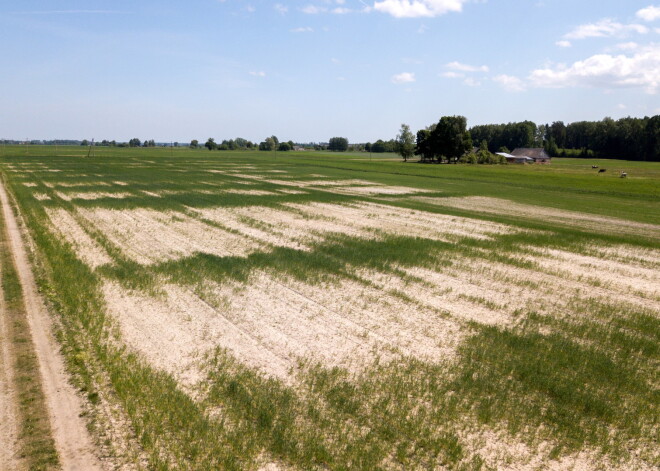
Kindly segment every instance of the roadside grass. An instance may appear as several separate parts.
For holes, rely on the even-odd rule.
[[[39,364],[33,344],[24,303],[22,288],[9,244],[3,213],[0,211],[0,275],[2,282],[3,307],[5,312],[8,335],[8,339],[11,343],[9,350],[14,358],[14,384],[17,401],[19,458],[27,470],[44,470],[59,469],[59,460],[54,441],[39,370]]]

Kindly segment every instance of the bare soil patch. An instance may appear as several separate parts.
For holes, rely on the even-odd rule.
[[[197,252],[201,252],[224,256],[243,256],[260,249],[259,245],[243,237],[207,224],[180,213],[166,213],[146,209],[124,210],[113,210],[101,208],[85,209],[80,208],[80,213],[93,225],[103,232],[110,241],[122,249],[126,256],[140,263],[147,264],[189,256]]]
[[[517,231],[514,227],[482,220],[437,214],[373,203],[359,203],[348,205],[342,205],[322,203],[312,203],[307,205],[297,204],[286,205],[310,217],[317,218],[327,218],[338,221],[347,226],[359,231],[383,231],[390,234],[424,237],[434,240],[450,240],[457,237],[487,238],[491,235],[513,233]]]
[[[288,279],[275,278],[265,273],[258,273],[247,284],[229,283],[221,285],[211,283],[204,287],[201,294],[172,285],[164,287],[166,295],[159,299],[127,291],[114,284],[105,285],[105,294],[109,308],[121,327],[123,336],[133,348],[157,366],[173,373],[186,382],[201,379],[193,370],[201,354],[218,346],[227,348],[242,361],[266,374],[291,382],[300,360],[319,361],[328,366],[343,366],[355,371],[372,363],[375,358],[386,359],[403,354],[434,361],[442,361],[451,357],[463,334],[461,325],[446,319],[435,310],[408,304],[399,298],[362,284],[343,279],[338,285],[314,286]]]
[[[122,192],[89,192],[67,193],[63,193],[56,190],[55,194],[62,199],[66,201],[81,200],[94,200],[106,198],[118,199],[122,199],[134,196],[130,193]]]
[[[108,254],[105,249],[86,233],[76,220],[67,210],[61,209],[53,209],[47,208],[46,211],[50,219],[52,228],[63,236],[65,240],[73,246],[76,254],[79,258],[93,269],[104,264],[112,263],[112,259]]]
[[[591,230],[603,231],[612,233],[627,234],[636,234],[641,233],[654,238],[660,239],[660,226],[652,224],[641,223],[609,217],[539,206],[522,204],[508,200],[496,198],[475,196],[469,197],[432,198],[426,197],[413,197],[416,199],[427,203],[490,214],[496,214],[548,221],[554,223]]]

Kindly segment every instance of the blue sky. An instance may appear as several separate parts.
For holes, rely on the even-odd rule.
[[[463,114],[471,125],[531,119],[539,124],[560,120],[567,122],[660,114],[660,4],[649,0],[279,0],[100,1],[0,0],[0,138],[149,139],[186,142],[193,139],[246,137],[257,142],[272,134],[299,142],[326,141],[333,136],[347,136],[352,143],[393,138],[404,121],[416,131],[446,115]]]

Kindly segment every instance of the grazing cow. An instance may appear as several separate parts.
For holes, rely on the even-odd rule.
[[[592,165],[592,169],[597,169],[600,167],[597,165]]]
[[[598,173],[600,173],[598,174],[602,173],[606,172],[606,169],[600,169]]]
[[[622,171],[620,175],[620,178],[625,178],[627,177],[627,173]]]

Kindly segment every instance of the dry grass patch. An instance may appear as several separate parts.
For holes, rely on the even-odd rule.
[[[453,241],[457,237],[470,237],[480,239],[487,239],[494,235],[514,233],[520,231],[513,227],[502,224],[476,219],[445,215],[372,203],[357,203],[349,205],[344,205],[321,203],[312,203],[307,205],[299,204],[291,204],[287,205],[310,217],[317,218],[327,218],[338,221],[347,226],[353,228],[353,232],[374,231],[382,231],[388,234],[427,238],[432,240]]]
[[[435,205],[455,208],[483,213],[518,217],[549,222],[566,226],[607,232],[617,234],[637,235],[641,233],[651,238],[660,239],[660,226],[579,212],[518,203],[504,199],[476,196],[469,197],[452,197],[446,198],[414,197],[414,199]]]
[[[63,209],[58,209],[46,208],[46,212],[50,220],[52,229],[61,235],[67,242],[71,244],[77,257],[93,269],[99,266],[114,262],[108,254],[93,238],[89,236],[72,215],[67,211]]]
[[[405,195],[412,194],[433,192],[433,190],[427,190],[409,187],[395,186],[341,186],[332,189],[332,191],[336,193],[352,195],[365,195],[369,196],[386,195],[390,196],[397,195]]]
[[[430,361],[444,361],[451,357],[464,333],[460,324],[448,320],[435,310],[408,303],[398,297],[354,281],[342,280],[337,284],[315,286],[285,278],[276,278],[263,272],[252,275],[248,283],[228,282],[221,284],[209,282],[195,291],[172,285],[163,286],[164,296],[154,297],[126,290],[115,283],[105,283],[104,292],[109,311],[120,325],[123,338],[154,365],[173,373],[189,384],[200,378],[194,367],[201,354],[217,347],[226,348],[241,361],[267,375],[291,382],[302,359],[328,366],[341,366],[357,372],[377,359],[386,360],[406,355]]]
[[[260,245],[248,239],[205,223],[180,213],[155,211],[146,209],[122,210],[114,210],[101,208],[89,209],[81,209],[80,213],[113,243],[121,249],[126,256],[139,263],[148,264],[186,257],[198,252],[207,253],[222,256],[245,256],[250,253],[261,249]]]
[[[277,195],[277,193],[265,190],[252,190],[232,189],[223,190],[224,193],[237,194],[255,196],[268,196]]]
[[[115,192],[88,192],[68,193],[64,193],[57,191],[54,193],[60,198],[66,201],[81,200],[96,200],[106,198],[117,199],[121,199],[128,198],[134,196],[130,193],[122,192],[113,193]]]

